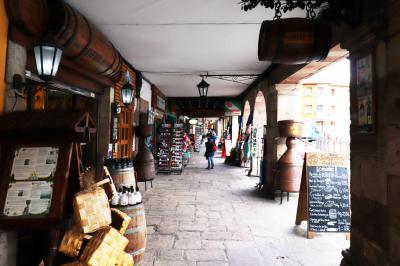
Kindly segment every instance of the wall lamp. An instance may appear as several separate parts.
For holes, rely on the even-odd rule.
[[[62,55],[62,50],[57,45],[50,41],[46,40],[37,44],[33,46],[34,54],[38,76],[44,82],[31,81],[23,82],[23,77],[17,73],[13,77],[13,87],[17,94],[22,94],[23,88],[27,89],[31,86],[43,85],[46,86],[51,83],[50,82],[56,75],[59,67]],[[28,94],[33,93],[28,90]]]

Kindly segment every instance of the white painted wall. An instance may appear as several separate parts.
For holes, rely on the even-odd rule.
[[[145,80],[143,78],[142,81],[142,87],[140,97],[145,100],[149,103],[149,110],[151,107],[152,97],[151,84]]]

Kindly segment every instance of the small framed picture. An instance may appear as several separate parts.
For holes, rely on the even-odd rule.
[[[356,59],[356,81],[357,103],[357,110],[358,112],[357,117],[357,121],[358,133],[364,134],[368,134],[375,133],[376,129],[376,109],[375,100],[374,67],[374,60],[372,52],[370,52]]]

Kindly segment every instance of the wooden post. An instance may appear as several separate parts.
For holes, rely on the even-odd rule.
[[[97,181],[103,179],[103,167],[104,163],[103,158],[108,156],[108,149],[110,141],[110,134],[111,112],[111,90],[112,89],[108,88],[104,90],[104,94],[98,97],[98,118],[96,127],[97,127],[97,159],[96,166],[97,164],[96,173],[96,177]]]

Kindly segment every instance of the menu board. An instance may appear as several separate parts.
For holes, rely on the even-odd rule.
[[[50,209],[53,187],[54,177],[57,165],[59,151],[59,147],[17,147],[14,154],[13,164],[4,207],[3,211],[3,215],[8,216],[22,216],[45,215],[49,213]]]
[[[349,189],[349,161],[348,156],[335,154],[311,153],[307,153],[306,158],[306,168],[308,179],[308,204],[309,224],[308,222],[309,231],[320,232],[350,232],[350,212]]]

